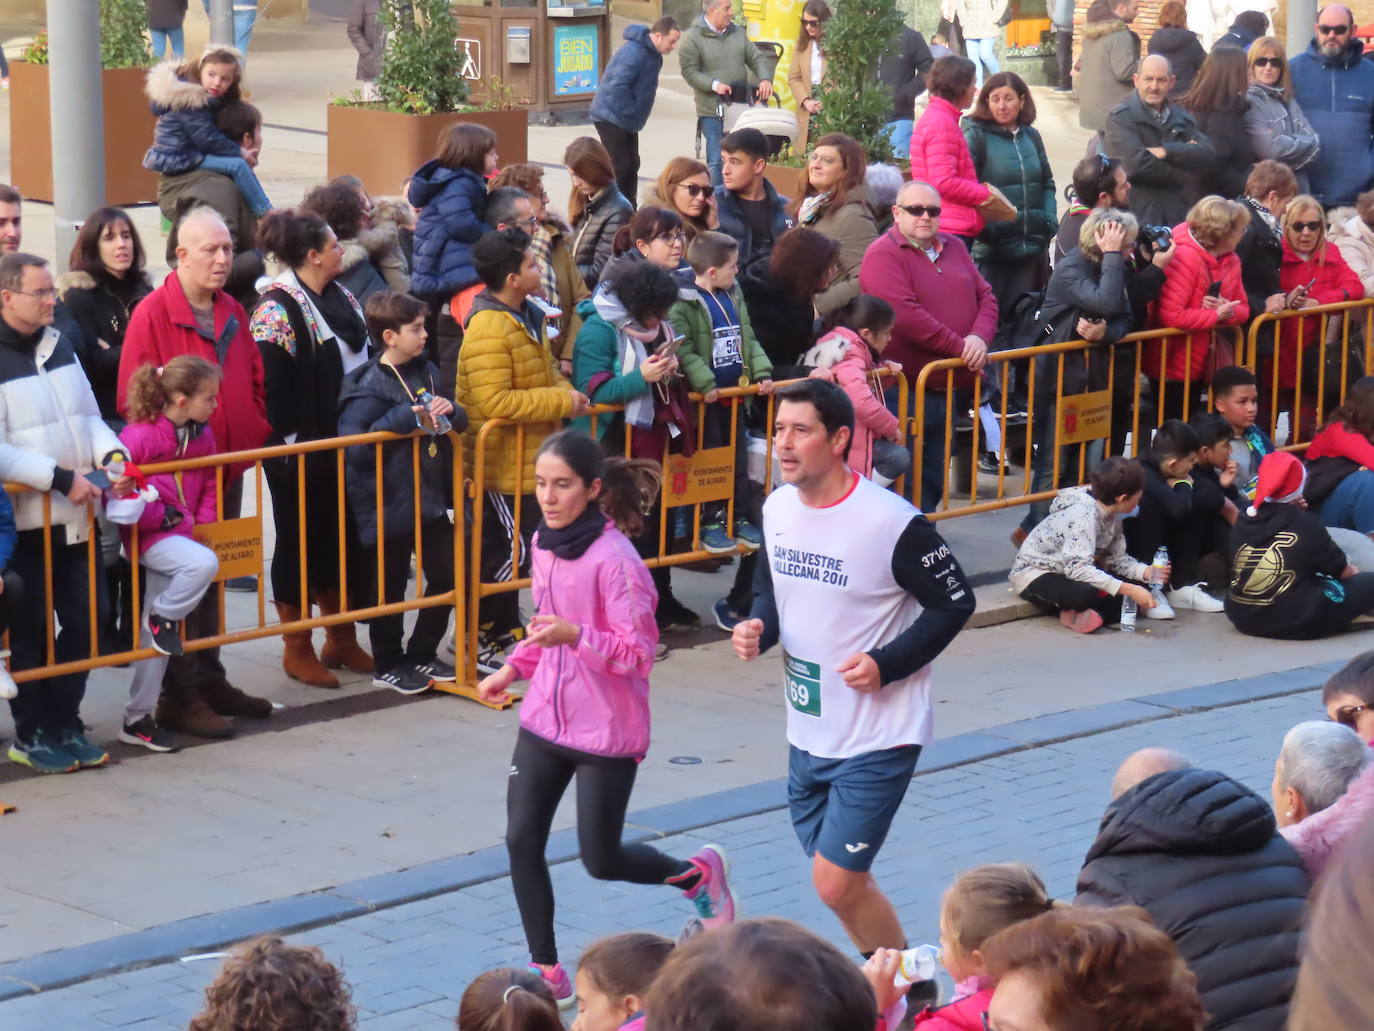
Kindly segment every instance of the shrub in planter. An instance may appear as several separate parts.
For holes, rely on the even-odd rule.
[[[890,162],[893,158],[891,143],[885,128],[892,104],[891,91],[877,79],[877,70],[883,56],[891,50],[904,22],[894,0],[846,0],[837,6],[825,29],[826,74],[820,93],[822,109],[813,119],[810,137],[813,141],[828,132],[841,132],[853,137],[863,148],[870,162]]]
[[[156,200],[157,176],[141,167],[141,159],[151,143],[155,121],[143,92],[143,75],[151,60],[146,37],[147,10],[144,0],[99,0],[105,163],[105,195],[108,203],[126,205]],[[47,33],[40,33],[13,65],[11,82],[13,97],[10,107],[10,138],[24,144],[13,148],[11,174],[15,186],[30,199],[52,201],[52,153]]]
[[[379,102],[364,102],[358,94],[334,100],[328,111],[328,175],[355,174],[375,193],[396,193],[401,182],[434,154],[438,135],[444,127],[456,121],[479,122],[497,133],[502,164],[519,163],[527,158],[527,112],[513,89],[494,77],[487,83],[487,102],[479,107],[469,104],[470,86],[462,76],[462,55],[457,45],[457,24],[449,0],[383,0],[381,13],[388,35],[378,84]]]

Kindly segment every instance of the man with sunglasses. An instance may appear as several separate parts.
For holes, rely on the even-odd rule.
[[[1315,28],[1315,35],[1307,51],[1292,58],[1290,65],[1294,96],[1320,139],[1320,149],[1314,161],[1306,168],[1311,190],[1326,208],[1353,205],[1357,195],[1369,188],[1374,176],[1374,65],[1363,60],[1363,44],[1354,37],[1354,20],[1350,9],[1340,4],[1329,4],[1320,11]]]
[[[965,246],[957,237],[940,231],[941,198],[933,186],[920,180],[904,183],[892,208],[894,225],[870,245],[860,266],[860,290],[890,303],[896,315],[891,338],[881,357],[901,363],[908,382],[914,383],[925,365],[944,358],[960,358],[966,367],[929,377],[922,436],[922,470],[920,488],[920,509],[933,512],[943,496],[945,473],[946,379],[952,375],[956,389],[968,390],[987,364],[988,345],[997,330],[998,310],[993,292],[973,263]]]

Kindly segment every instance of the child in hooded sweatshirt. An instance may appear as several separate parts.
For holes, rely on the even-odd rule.
[[[980,951],[987,940],[1006,928],[1055,908],[1040,877],[1028,866],[1017,862],[982,865],[959,876],[944,894],[940,919],[941,959],[956,985],[953,1000],[942,1007],[926,1009],[916,1015],[912,1026],[928,1031],[984,1031],[983,1019],[997,985],[989,976]],[[863,968],[872,983],[883,1020],[878,1027],[897,1028],[905,1011],[905,986],[894,984],[894,957],[900,957],[899,950],[878,949]]]
[[[200,58],[179,65],[174,61],[163,62],[149,71],[145,89],[157,118],[153,143],[143,159],[143,167],[166,176],[179,175],[199,167],[231,177],[255,216],[267,213],[272,207],[241,145],[219,130],[215,121],[216,114],[227,103],[241,100],[242,55],[232,48],[210,44]]]
[[[1064,489],[1053,501],[1048,516],[1033,529],[1022,544],[1008,577],[1015,592],[1051,614],[1058,614],[1062,625],[1083,634],[1120,620],[1122,595],[1130,597],[1148,611],[1156,602],[1144,585],[1153,576],[1150,566],[1127,555],[1122,520],[1133,514],[1139,505],[1145,478],[1139,460],[1112,457],[1099,464],[1091,473],[1089,487]]]
[[[1255,501],[1235,525],[1232,540],[1235,550],[1232,585],[1225,601],[1225,612],[1237,630],[1248,635],[1281,639],[1314,639],[1341,632],[1359,616],[1374,609],[1374,572],[1361,572],[1347,562],[1346,556],[1317,517],[1307,511],[1303,493],[1307,471],[1292,453],[1275,452],[1261,461]]]
[[[642,1031],[644,1024],[644,1001],[657,975],[674,950],[675,942],[660,935],[642,932],[628,932],[602,939],[585,950],[579,960],[576,976],[576,998],[578,1014],[570,1031]]]
[[[882,384],[877,374],[880,366],[898,374],[902,367],[896,362],[879,362],[878,357],[889,342],[895,321],[894,309],[881,298],[865,294],[854,298],[832,314],[833,326],[802,359],[802,363],[817,369],[811,374],[837,383],[849,397],[854,407],[855,423],[848,459],[849,467],[885,487],[911,471],[911,454],[901,446],[902,434],[897,418],[884,404]]]

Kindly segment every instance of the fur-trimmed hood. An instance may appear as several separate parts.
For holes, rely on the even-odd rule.
[[[1095,22],[1085,22],[1083,30],[1084,41],[1101,39],[1118,32],[1127,32],[1131,31],[1128,25],[1120,19],[1113,16],[1110,20]]]
[[[178,73],[182,63],[176,60],[168,60],[155,65],[148,71],[145,82],[145,92],[156,109],[175,111],[201,110],[209,106],[213,99],[201,84],[181,78]],[[238,63],[241,80],[244,64],[243,55],[235,48],[217,45],[212,49],[231,53]]]
[[[65,301],[69,290],[93,290],[98,286],[94,277],[85,271],[74,270],[64,273],[56,278],[54,285],[58,292],[59,298]]]
[[[389,226],[414,229],[416,224],[416,217],[413,209],[404,198],[392,196],[372,197],[373,202],[372,219],[374,229]]]
[[[339,241],[343,251],[343,268],[346,273],[364,261],[379,259],[398,245],[399,231],[395,225],[385,224],[362,230],[356,238]]]

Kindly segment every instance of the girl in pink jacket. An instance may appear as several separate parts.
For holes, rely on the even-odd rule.
[[[517,678],[531,681],[520,710],[520,727],[508,778],[506,837],[513,885],[531,955],[531,969],[545,978],[562,1008],[575,998],[570,978],[558,960],[554,929],[554,898],[544,853],[555,812],[570,781],[576,776],[579,852],[589,874],[599,879],[670,885],[684,892],[707,928],[733,921],[735,909],[724,849],[709,844],[688,860],[674,859],[647,845],[621,842],[624,820],[638,765],[649,745],[648,677],[653,665],[658,636],[654,615],[657,599],[650,575],[628,538],[642,532],[643,513],[662,485],[657,462],[605,457],[598,443],[581,431],[566,430],[546,438],[537,455],[534,490],[543,517],[533,541],[531,560],[532,595],[537,610],[524,640],[511,652],[505,665],[478,685],[483,700],[500,701]]]
[[[149,475],[147,483],[157,497],[147,502],[138,520],[137,550],[146,578],[142,643],[157,653],[135,664],[120,740],[159,752],[175,751],[176,741],[155,722],[154,715],[168,656],[183,654],[178,624],[199,603],[219,569],[215,553],[191,538],[196,525],[217,520],[215,468]],[[218,451],[208,423],[216,407],[221,378],[221,368],[203,357],[181,354],[159,369],[145,363],[133,374],[127,386],[126,412],[130,421],[120,435],[136,467],[210,455]],[[130,526],[121,526],[125,549],[132,557],[134,536]]]
[[[803,364],[817,368],[813,375],[836,382],[846,393],[854,407],[854,428],[847,462],[852,469],[885,487],[911,471],[911,455],[901,444],[902,437],[898,419],[885,405],[879,371],[885,369],[900,374],[902,365],[893,361],[879,362],[878,357],[891,339],[895,319],[894,310],[885,300],[863,293],[837,310],[832,317],[833,326],[803,358]]]

